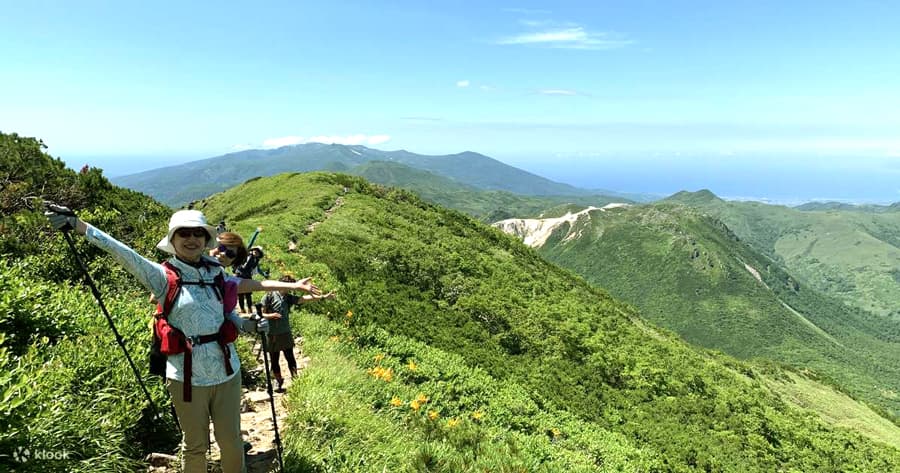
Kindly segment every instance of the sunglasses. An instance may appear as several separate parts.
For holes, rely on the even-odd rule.
[[[208,233],[204,229],[198,228],[181,228],[177,230],[176,229],[175,234],[184,239],[192,237],[197,238],[208,238]]]
[[[220,245],[216,248],[220,254],[222,254],[228,258],[234,259],[237,255],[236,251],[228,248],[224,245]]]

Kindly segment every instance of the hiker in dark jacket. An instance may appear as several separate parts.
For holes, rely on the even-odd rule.
[[[234,269],[235,276],[243,279],[252,280],[254,275],[258,273],[268,278],[268,274],[259,268],[259,262],[265,256],[262,248],[256,245],[250,249],[245,261],[235,266]],[[241,293],[238,300],[241,312],[248,313],[252,313],[253,309],[253,302],[251,293]]]

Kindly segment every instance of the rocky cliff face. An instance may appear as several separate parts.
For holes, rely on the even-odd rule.
[[[526,245],[537,248],[543,246],[552,233],[565,224],[569,224],[569,232],[564,239],[574,238],[575,223],[581,218],[590,219],[591,211],[605,211],[611,208],[629,206],[623,203],[611,203],[601,208],[591,206],[576,213],[569,212],[563,216],[554,218],[538,219],[508,219],[499,221],[491,224],[506,233],[520,237]]]

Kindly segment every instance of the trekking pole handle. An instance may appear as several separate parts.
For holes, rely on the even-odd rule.
[[[44,201],[43,204],[45,211],[45,215],[49,219],[52,226],[56,229],[66,233],[72,230],[82,233],[78,231],[78,225],[80,221],[75,213],[67,207],[50,202]]]
[[[251,314],[251,320],[256,321],[256,326],[254,330],[264,336],[267,335],[269,327],[268,326],[268,320],[263,316],[262,307],[262,303],[256,303],[255,306],[256,310],[256,314]],[[265,324],[261,329],[260,324]]]

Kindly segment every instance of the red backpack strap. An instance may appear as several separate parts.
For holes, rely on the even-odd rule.
[[[167,289],[164,299],[158,303],[157,310],[157,324],[162,323],[168,325],[167,321],[160,321],[160,319],[166,320],[168,316],[171,312],[180,293],[182,287],[180,270],[167,260],[161,263],[165,271],[167,282]],[[192,344],[187,340],[182,332],[169,325],[168,330],[174,333],[178,338],[183,349],[184,357],[184,361],[183,402],[192,402],[191,376],[192,372]]]
[[[161,264],[165,270],[167,281],[167,291],[164,299],[158,303],[157,316],[161,316],[167,318],[171,311],[180,292],[181,286],[181,277],[179,269],[173,265],[169,261],[165,261]]]

